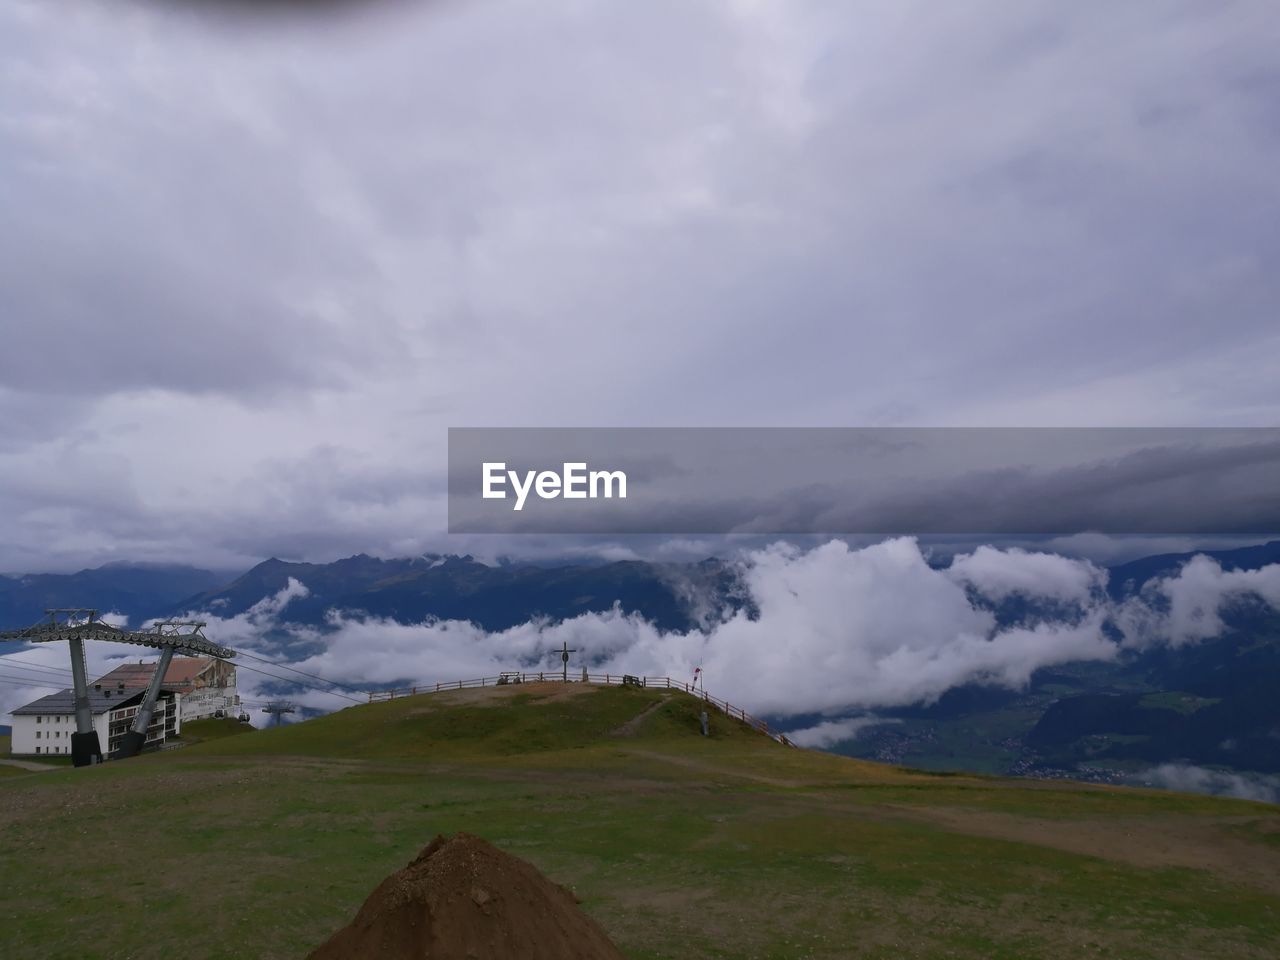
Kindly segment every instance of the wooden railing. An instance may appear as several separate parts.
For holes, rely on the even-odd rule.
[[[622,674],[585,674],[572,674],[567,682],[583,682],[606,685],[621,685],[636,681],[645,688],[678,690],[696,697],[731,718],[739,720],[761,733],[789,747],[796,746],[785,735],[771,731],[767,722],[753,716],[744,710],[691,684],[665,677],[638,677]],[[370,691],[368,697],[370,702],[388,701],[399,697],[507,684],[541,682],[565,682],[564,673],[544,671],[540,672],[508,673],[498,676],[455,681],[444,681],[382,691]]]

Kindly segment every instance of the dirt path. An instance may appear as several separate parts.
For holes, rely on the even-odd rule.
[[[1140,819],[1110,819],[1046,820],[972,809],[893,805],[894,813],[913,819],[921,819],[955,832],[1040,845],[1072,853],[1149,868],[1177,867],[1206,870],[1225,879],[1247,884],[1271,893],[1280,893],[1280,851],[1256,843],[1234,832],[1253,824],[1272,825],[1265,816],[1219,817],[1147,817]]]
[[[638,714],[610,732],[609,737],[631,737],[636,735],[644,720],[669,701],[670,695],[665,695],[657,701],[651,704]]]
[[[5,758],[0,758],[0,764],[19,768],[25,770],[36,772],[41,772],[59,769],[59,768],[49,764]]]

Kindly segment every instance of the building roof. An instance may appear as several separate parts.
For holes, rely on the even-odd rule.
[[[106,688],[99,690],[91,687],[88,692],[91,712],[96,715],[137,703],[145,692],[145,688]],[[70,688],[51,694],[13,710],[11,714],[15,716],[30,715],[69,715],[75,713],[74,692]]]
[[[196,658],[174,657],[165,676],[165,684],[178,683],[192,683],[198,675],[213,665],[215,661],[211,658]]]
[[[190,693],[196,678],[216,662],[210,658],[173,657],[165,676],[162,686]],[[118,687],[122,682],[125,687],[137,686],[144,687],[149,685],[156,669],[157,661],[122,664],[97,680],[95,684]]]

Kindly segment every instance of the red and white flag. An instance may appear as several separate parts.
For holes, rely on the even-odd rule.
[[[701,667],[696,667],[693,676],[693,680],[692,685],[695,686],[697,685],[702,673]]]

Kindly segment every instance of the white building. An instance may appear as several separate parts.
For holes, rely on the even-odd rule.
[[[177,695],[181,720],[185,722],[197,719],[216,716],[220,709],[229,715],[237,714],[240,710],[235,667],[224,661],[211,658],[189,657],[173,657],[162,684],[162,690],[170,691]],[[109,686],[146,687],[151,682],[157,663],[140,661],[119,666],[101,678],[96,683]]]
[[[173,657],[164,677],[144,748],[156,747],[180,733],[182,722],[217,715],[219,711],[234,716],[241,711],[234,666],[213,658]],[[123,734],[129,730],[157,666],[157,661],[124,664],[95,681],[88,690],[91,711],[104,757],[114,752]],[[71,735],[75,730],[74,692],[66,689],[13,710],[11,752],[16,756],[71,755]]]
[[[71,755],[71,735],[76,731],[75,720],[74,691],[66,689],[15,709],[12,716],[11,754],[15,756]],[[108,756],[117,748],[122,737],[131,727],[145,693],[145,688],[130,688],[122,684],[104,685],[99,682],[89,689],[89,703],[93,721],[104,756]],[[145,747],[155,747],[179,733],[181,722],[177,705],[177,694],[162,690],[154,709]]]

